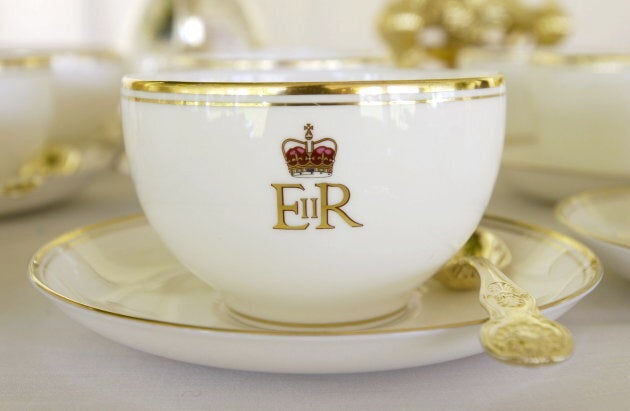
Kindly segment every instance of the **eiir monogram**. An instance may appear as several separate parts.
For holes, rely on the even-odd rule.
[[[320,197],[308,198],[300,198],[300,201],[292,204],[285,204],[285,190],[291,189],[306,190],[302,184],[272,184],[276,191],[277,207],[277,224],[272,228],[287,230],[304,230],[308,228],[311,223],[307,223],[300,225],[288,225],[285,218],[285,213],[290,212],[301,216],[302,219],[320,219],[319,224],[315,229],[333,229],[336,227],[329,223],[329,212],[336,212],[350,227],[360,227],[363,225],[350,218],[341,208],[348,203],[350,199],[350,191],[344,184],[319,183],[314,185],[320,189]],[[341,190],[343,195],[342,200],[335,204],[329,204],[329,188],[336,188]]]
[[[304,219],[320,219],[316,229],[332,229],[336,227],[329,222],[330,213],[335,213],[347,224],[351,227],[362,227],[363,225],[352,219],[342,208],[349,202],[351,197],[349,188],[343,184],[325,183],[318,183],[313,185],[319,189],[319,197],[304,197],[290,204],[285,204],[285,195],[288,190],[298,190],[305,191],[304,184],[271,184],[276,193],[277,222],[273,227],[274,229],[289,230],[305,230],[312,224],[308,222],[297,225],[291,225],[286,222],[287,213],[292,213]],[[289,138],[285,139],[282,144],[282,152],[291,177],[299,178],[328,177],[333,174],[333,168],[338,149],[336,141],[328,137],[313,141],[313,125],[309,123],[304,126],[305,134],[305,141]],[[342,196],[341,200],[335,204],[330,204],[330,194],[332,190],[339,190]]]

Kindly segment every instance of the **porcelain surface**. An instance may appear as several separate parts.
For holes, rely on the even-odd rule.
[[[498,70],[505,76],[509,86],[509,95],[506,112],[506,143],[512,140],[519,140],[534,135],[536,123],[533,118],[531,72],[531,62],[534,51],[528,47],[518,47],[500,48],[469,48],[461,50],[456,58],[458,67],[466,69],[489,69]]]
[[[535,132],[540,148],[531,160],[567,169],[576,169],[595,174],[620,175],[630,176],[630,139],[626,123],[630,113],[630,96],[625,91],[630,85],[630,55],[546,55],[540,54],[537,58],[536,64],[532,71],[532,83],[537,89],[532,94],[535,110],[536,128]]]
[[[23,163],[38,150],[50,134],[52,111],[53,87],[52,77],[49,60],[45,56],[35,55],[15,51],[0,54],[0,185],[8,178],[14,175]]]
[[[589,162],[589,156],[585,154],[581,156],[571,157],[568,150],[564,150],[562,154],[555,154],[538,143],[537,139],[533,138],[526,141],[517,141],[511,142],[508,138],[504,151],[500,172],[515,190],[533,199],[545,202],[554,203],[564,198],[586,190],[617,186],[622,183],[630,181],[630,170],[620,171],[614,167],[606,169]],[[571,164],[562,165],[551,158],[555,156],[563,156],[571,159]],[[584,148],[585,152],[592,152],[598,150]],[[599,147],[598,143],[591,147]]]
[[[122,106],[126,150],[138,196],[149,221],[170,250],[194,273],[224,292],[228,306],[244,315],[267,321],[309,325],[374,320],[400,311],[414,289],[455,253],[475,229],[488,202],[498,170],[504,132],[505,92],[500,75],[481,79],[462,79],[463,73],[449,73],[444,80],[432,80],[420,71],[343,71],[198,72],[153,75],[141,80],[126,78],[123,89]],[[324,165],[301,166],[300,150],[321,156]]]
[[[507,140],[503,163],[503,172],[516,188],[523,193],[540,200],[553,202],[585,190],[614,186],[622,182],[630,182],[630,140],[625,124],[630,114],[630,99],[625,91],[630,83],[630,55],[565,54],[536,52],[529,74],[533,127],[530,135],[523,139]]]
[[[137,349],[168,358],[210,366],[246,370],[293,373],[348,373],[405,368],[453,360],[482,352],[478,336],[481,325],[487,318],[478,301],[478,290],[454,292],[432,280],[414,291],[403,315],[390,323],[363,330],[318,330],[273,331],[249,326],[230,317],[217,291],[194,276],[175,259],[143,216],[133,216],[80,229],[62,236],[44,247],[35,255],[30,267],[30,278],[34,285],[67,314],[78,322],[110,339]],[[552,231],[488,216],[481,225],[500,236],[512,251],[513,259],[504,272],[536,298],[539,307],[549,318],[557,318],[571,308],[594,288],[601,279],[601,270],[597,258],[585,247],[573,239]]]
[[[64,200],[82,188],[95,175],[107,168],[122,148],[119,120],[116,110],[119,96],[118,91],[123,69],[121,59],[117,56],[104,50],[71,49],[37,49],[33,50],[20,50],[0,55],[0,99],[7,99],[0,110],[0,216],[19,213],[42,207]],[[74,165],[60,164],[59,150],[71,153]]]
[[[54,88],[53,118],[50,138],[56,140],[69,141],[84,140],[92,137],[117,114],[119,98],[119,85],[124,72],[123,64],[121,58],[110,52],[103,50],[70,50],[49,50],[51,57],[51,69],[53,74]]]
[[[612,272],[630,280],[630,185],[608,189],[587,191],[563,200],[556,208],[556,215],[561,222],[571,229],[596,251],[601,258],[605,266]]]
[[[250,70],[266,70],[284,68],[303,70],[333,70],[353,68],[363,69],[368,68],[393,66],[391,59],[383,55],[361,53],[335,52],[321,50],[301,49],[263,49],[253,51],[232,53],[214,53],[192,52],[168,54],[162,53],[154,55],[139,56],[135,60],[136,71],[147,73],[170,70],[211,69]]]

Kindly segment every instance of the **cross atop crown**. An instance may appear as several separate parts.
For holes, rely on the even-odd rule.
[[[304,126],[304,130],[306,130],[305,137],[306,140],[311,140],[313,137],[313,135],[312,131],[314,128],[314,126],[312,124],[308,123]]]

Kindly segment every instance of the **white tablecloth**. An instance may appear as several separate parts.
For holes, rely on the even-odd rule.
[[[0,409],[65,410],[255,409],[306,410],[358,409],[363,410],[451,410],[630,410],[630,283],[609,273],[598,288],[560,320],[573,331],[576,345],[574,357],[565,363],[544,368],[527,368],[504,365],[483,354],[443,364],[388,372],[346,375],[279,375],[215,369],[168,360],[131,349],[108,340],[70,320],[34,289],[27,281],[26,266],[32,253],[45,242],[63,232],[82,225],[139,211],[128,177],[112,174],[103,177],[73,200],[46,210],[0,220]],[[490,207],[490,212],[556,228],[551,208],[517,196],[500,182]]]

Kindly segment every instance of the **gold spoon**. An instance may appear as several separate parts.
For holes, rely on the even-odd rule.
[[[484,257],[471,256],[461,258],[447,267],[451,271],[475,269],[480,279],[480,287],[479,296],[480,302],[489,315],[489,320],[481,327],[480,338],[483,346],[488,353],[495,358],[505,362],[524,365],[537,365],[550,364],[563,361],[570,357],[573,349],[573,339],[569,330],[560,324],[543,316],[538,309],[534,297],[511,281],[497,266]]]
[[[484,257],[500,268],[505,268],[511,261],[512,257],[509,248],[501,238],[488,230],[478,227],[465,244],[451,260],[438,271],[434,277],[447,288],[455,290],[474,290],[479,289],[480,285],[479,275],[476,270],[469,266],[461,266],[455,271],[452,267],[457,264],[461,258],[473,256]]]

